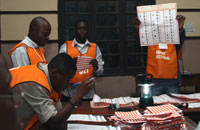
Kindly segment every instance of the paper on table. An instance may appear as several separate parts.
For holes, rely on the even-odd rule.
[[[180,44],[179,39],[179,34],[178,23],[176,19],[177,11],[177,7],[176,3],[170,3],[166,4],[155,5],[141,6],[137,6],[137,11],[138,19],[140,20],[141,24],[139,29],[140,35],[140,42],[141,46],[145,46],[161,44]]]
[[[121,128],[119,127],[108,126],[98,125],[92,125],[78,124],[68,124],[68,130],[121,130]]]
[[[104,116],[96,115],[94,116],[90,114],[72,114],[68,119],[67,121],[85,121],[100,122],[106,122],[106,118],[105,120]]]
[[[120,97],[111,99],[105,98],[101,99],[98,95],[94,94],[93,99],[90,103],[92,108],[102,108],[109,107],[111,103],[112,104],[120,104],[120,107],[126,107],[133,106],[133,101],[131,97]]]
[[[188,99],[195,100],[199,100],[200,102],[200,93],[189,94],[185,95],[187,94],[179,94],[171,93],[171,95],[176,97],[179,98],[186,99],[190,100]]]
[[[193,103],[188,103],[188,107],[191,108],[200,108],[200,102],[197,102]]]

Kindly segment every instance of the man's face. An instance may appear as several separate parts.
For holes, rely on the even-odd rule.
[[[76,72],[76,71],[71,69],[68,74],[65,75],[59,74],[57,71],[56,74],[55,73],[52,79],[51,78],[53,88],[58,92],[60,92],[67,88],[70,84],[70,81],[74,76]]]
[[[50,33],[51,33],[51,26],[47,23],[43,23],[42,25],[41,23],[39,30],[38,28],[38,32],[35,32],[36,38],[35,36],[36,40],[35,42],[40,46],[46,46],[44,45],[48,42]]]
[[[85,39],[83,40],[87,39],[88,31],[88,25],[84,22],[79,22],[75,28],[75,34],[76,38],[81,39]]]

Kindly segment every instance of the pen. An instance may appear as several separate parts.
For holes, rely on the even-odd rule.
[[[70,86],[76,86],[82,83],[83,82],[77,82],[79,83],[75,83]],[[88,80],[94,80],[94,77],[93,77]]]

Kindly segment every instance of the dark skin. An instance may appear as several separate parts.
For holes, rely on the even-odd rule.
[[[181,15],[177,15],[176,19],[178,20],[179,30],[181,31],[183,28],[184,23],[186,18],[185,17]],[[139,27],[141,23],[137,17],[133,19],[133,24],[136,30],[139,31]]]
[[[67,123],[66,122],[66,121],[69,117],[70,116],[73,109],[73,107],[71,104],[67,103],[63,105],[62,109],[58,111],[58,112],[55,116],[50,118],[42,127],[41,129],[55,130],[59,130],[62,125]],[[69,73],[64,75],[59,73],[56,69],[54,69],[49,71],[49,76],[52,83],[53,88],[58,92],[59,92],[63,91],[66,87],[70,85],[70,81],[73,77],[75,75],[76,71],[72,69],[72,70],[69,71]],[[93,80],[89,80],[89,79],[90,78],[86,79],[80,84],[78,89],[75,93],[70,100],[73,104],[78,104],[84,95],[90,91],[94,88],[94,82]],[[62,128],[65,129],[67,128]]]
[[[45,18],[41,17],[37,17],[33,19],[30,24],[29,30],[28,37],[32,40],[39,46],[45,46],[49,39],[49,36],[51,32],[51,26],[47,20]]]
[[[86,22],[82,21],[78,22],[75,26],[75,39],[76,39],[78,43],[83,44],[85,43],[88,37],[88,24]],[[98,68],[98,61],[96,59],[92,59],[90,63],[93,66],[95,73]]]

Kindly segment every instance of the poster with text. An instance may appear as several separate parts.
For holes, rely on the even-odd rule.
[[[154,5],[142,6],[137,6],[137,11],[138,19],[139,19],[141,23],[139,28],[140,42],[141,46],[147,46],[161,44],[180,44],[179,33],[178,25],[178,21],[176,19],[177,11],[177,7],[176,3],[169,3],[167,4]]]

